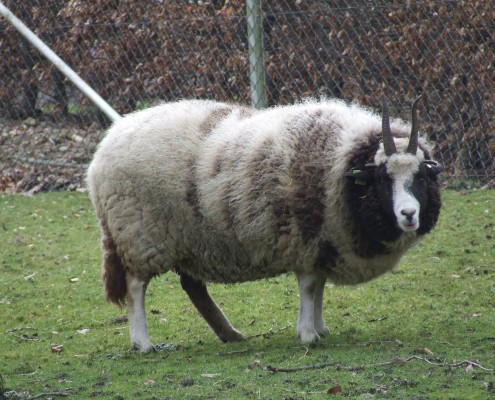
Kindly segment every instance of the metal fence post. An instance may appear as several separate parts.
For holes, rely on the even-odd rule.
[[[261,0],[246,0],[247,31],[249,60],[250,73],[249,74],[250,82],[251,102],[254,107],[259,109],[267,107],[264,54],[263,36],[262,13]]]
[[[101,111],[105,113],[110,120],[114,122],[120,119],[122,117],[102,98],[73,70],[61,59],[37,36],[20,20],[0,1],[0,14],[19,31],[22,35],[56,67],[82,91]]]

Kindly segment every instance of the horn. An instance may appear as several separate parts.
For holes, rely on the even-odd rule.
[[[417,150],[418,146],[418,139],[419,133],[417,113],[417,105],[421,98],[421,94],[420,96],[416,98],[412,105],[412,111],[411,109],[412,117],[412,124],[410,137],[408,146],[406,152],[410,154],[416,155]]]
[[[382,103],[383,112],[382,121],[382,137],[385,153],[386,156],[390,156],[393,154],[397,153],[394,141],[391,133],[389,117],[389,111],[388,104],[387,100],[385,96],[383,96]]]

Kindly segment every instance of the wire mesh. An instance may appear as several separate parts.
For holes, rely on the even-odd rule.
[[[421,93],[424,98],[420,112],[423,131],[436,143],[436,158],[447,166],[445,182],[455,187],[494,186],[495,178],[495,70],[495,3],[491,0],[439,0],[433,1],[361,0],[308,1],[292,0],[273,0],[262,3],[261,31],[264,85],[257,89],[269,105],[294,103],[305,97],[337,97],[379,109],[382,94],[387,95],[394,114],[408,119],[411,101]],[[185,98],[205,98],[249,104],[254,98],[251,85],[248,47],[248,6],[257,1],[227,0],[198,1],[142,0],[40,0],[26,1],[8,0],[3,3],[39,36],[87,82],[121,114],[161,102]],[[35,50],[5,20],[0,19],[0,190],[11,192],[82,188],[85,169],[109,122],[72,84]]]

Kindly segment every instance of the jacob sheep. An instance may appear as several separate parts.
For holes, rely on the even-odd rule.
[[[88,187],[101,226],[104,255],[103,276],[107,299],[119,305],[127,302],[131,342],[141,353],[155,350],[148,336],[145,309],[145,292],[151,278],[173,269],[180,275],[181,285],[199,312],[222,341],[237,341],[245,337],[234,328],[207,292],[206,282],[234,283],[271,277],[290,271],[297,275],[300,293],[300,310],[297,330],[302,343],[313,343],[330,331],[323,320],[323,290],[327,279],[337,284],[356,284],[370,280],[392,269],[408,249],[436,225],[441,205],[438,173],[443,169],[432,157],[428,141],[418,137],[417,100],[412,107],[412,128],[399,120],[390,121],[388,107],[384,100],[382,117],[363,107],[336,100],[308,101],[295,105],[259,110],[211,101],[192,100],[165,104],[130,114],[114,124],[100,144],[88,171]]]

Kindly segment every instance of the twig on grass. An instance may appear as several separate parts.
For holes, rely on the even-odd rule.
[[[28,326],[24,327],[19,327],[5,330],[5,333],[11,333],[20,331],[25,330],[29,330],[36,329],[36,328]]]
[[[275,334],[286,330],[293,326],[289,323],[287,326],[274,330],[270,329],[268,332],[264,332],[253,335],[248,336],[247,338],[248,340],[251,339],[259,337],[262,337],[267,338]]]
[[[52,396],[62,396],[67,397],[72,395],[72,393],[68,392],[61,392],[57,391],[55,392],[48,392],[40,393],[36,395],[26,398],[26,400],[32,400],[38,398]]]
[[[400,357],[397,357],[387,362],[373,364],[353,366],[346,366],[338,363],[332,362],[325,363],[313,365],[309,365],[300,367],[287,368],[283,367],[275,367],[270,365],[265,368],[272,372],[295,372],[304,370],[323,369],[334,366],[338,370],[345,370],[356,371],[366,369],[364,368],[378,367],[390,365],[403,365],[409,361]]]
[[[492,372],[493,369],[486,368],[477,362],[469,361],[465,361],[458,363],[449,364],[443,363],[435,363],[426,358],[417,356],[411,356],[407,358],[399,357],[392,358],[392,360],[380,363],[368,364],[364,364],[356,366],[347,366],[332,362],[288,368],[284,367],[278,367],[270,365],[266,366],[266,370],[273,372],[286,372],[288,373],[308,370],[323,369],[330,367],[334,367],[338,370],[342,370],[357,371],[369,368],[380,367],[392,365],[404,365],[414,360],[419,360],[438,367],[442,367],[447,366],[452,368],[461,367],[465,365],[468,365]]]
[[[470,366],[476,367],[486,371],[492,372],[495,371],[494,369],[491,369],[483,367],[482,365],[477,362],[466,360],[458,363],[452,364],[449,366],[453,368],[460,367],[461,367],[465,365]]]
[[[426,362],[427,363],[431,365],[442,367],[440,366],[445,366],[445,364],[443,363],[436,363],[431,361],[424,357],[416,356],[410,356],[406,361],[408,362],[415,359]]]
[[[38,373],[39,370],[36,370],[30,373],[20,374],[18,375],[20,376],[32,376]]]

